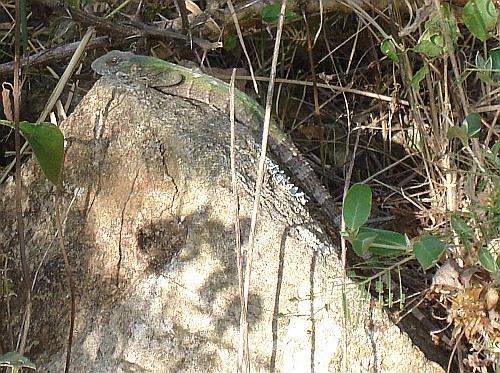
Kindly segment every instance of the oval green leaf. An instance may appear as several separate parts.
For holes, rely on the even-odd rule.
[[[62,165],[64,153],[64,136],[58,127],[51,123],[45,122],[34,124],[24,121],[20,123],[20,132],[32,148],[33,152],[41,167],[42,171],[48,180],[56,186],[60,184],[62,171]],[[1,119],[0,124],[14,128],[14,123]]]
[[[421,53],[430,58],[438,57],[443,51],[443,47],[439,45],[436,44],[435,41],[427,40],[421,40],[413,49],[416,53]]]
[[[489,58],[491,58],[492,64],[491,68],[498,71],[495,71],[498,73],[500,69],[500,49],[494,49],[489,51]]]
[[[372,198],[371,188],[365,184],[361,183],[357,183],[350,188],[344,201],[342,212],[345,223],[348,228],[354,230],[362,226],[368,218],[371,210]]]
[[[26,122],[20,122],[20,130],[23,136],[28,142],[32,148],[33,152],[39,163],[44,174],[48,180],[56,186],[60,185],[64,152],[64,136],[58,127],[51,123],[45,122],[36,125]]]
[[[488,272],[493,273],[498,271],[498,267],[496,262],[489,250],[485,248],[480,248],[478,251],[478,258],[480,263],[482,267],[486,269]]]
[[[465,5],[462,13],[464,22],[466,26],[474,36],[483,42],[493,36],[492,32],[494,29],[497,22],[498,12],[494,5],[493,1],[489,0],[469,0]]]
[[[466,134],[469,138],[476,137],[478,136],[481,129],[481,118],[479,114],[477,113],[471,113],[466,117],[461,126],[464,130]]]
[[[407,236],[396,232],[378,229],[368,228],[360,228],[359,235],[364,234],[370,234],[375,236],[375,239],[371,241],[370,247],[366,249],[372,253],[381,256],[396,256],[403,253],[412,246]]]
[[[424,236],[418,241],[414,244],[413,248],[415,256],[417,260],[423,269],[427,269],[435,265],[435,264],[444,251],[445,247],[443,243],[437,238],[430,236]]]
[[[380,48],[382,53],[389,58],[394,62],[397,63],[399,62],[399,58],[397,54],[396,48],[392,39],[385,39],[381,44]]]

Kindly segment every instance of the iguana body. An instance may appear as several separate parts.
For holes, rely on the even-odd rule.
[[[123,79],[138,82],[167,94],[173,95],[205,103],[229,114],[229,85],[221,80],[199,72],[193,71],[187,68],[152,57],[136,55],[131,52],[111,51],[96,60],[91,65],[93,70],[99,74],[113,76]],[[271,135],[268,143],[272,152],[310,196],[318,202],[322,209],[335,225],[339,224],[339,212],[327,190],[323,186],[305,158],[299,154],[297,149],[280,129],[275,121],[270,122]],[[263,122],[264,110],[254,99],[235,88],[235,116],[238,121],[256,130],[260,130]]]

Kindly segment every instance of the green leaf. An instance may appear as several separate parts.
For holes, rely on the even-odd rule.
[[[396,48],[394,42],[391,38],[389,38],[384,40],[381,44],[380,48],[382,53],[383,54],[392,60],[393,62],[398,63],[399,61],[399,57],[398,57]]]
[[[41,167],[44,174],[50,182],[57,186],[60,182],[64,152],[64,136],[58,127],[51,123],[41,123],[36,125],[26,122],[20,122],[20,128],[21,132],[30,145]]]
[[[500,151],[500,142],[498,139],[491,148],[491,153],[495,155],[497,155]]]
[[[411,243],[406,235],[391,231],[373,228],[360,228],[360,234],[365,233],[376,234],[377,236],[376,243],[382,245],[395,246],[402,247],[406,247],[411,246]]]
[[[371,210],[372,198],[371,189],[366,184],[358,183],[352,186],[348,192],[343,205],[343,217],[348,228],[352,230],[357,229],[365,223],[369,216]]]
[[[411,82],[411,85],[414,91],[418,91],[419,90],[419,86],[421,81],[429,71],[428,65],[427,64],[423,64],[425,65],[415,73]]]
[[[478,136],[481,129],[481,118],[479,114],[477,113],[471,113],[466,117],[461,126],[464,130],[466,134],[469,138],[476,137]]]
[[[0,357],[0,367],[7,367],[20,368],[25,367],[33,369],[36,369],[36,365],[33,363],[27,358],[21,355],[17,352],[9,352],[4,355]]]
[[[429,36],[429,40],[421,40],[413,49],[415,52],[423,54],[430,58],[434,58],[440,56],[443,51],[442,37],[438,35],[432,35],[434,36]],[[423,35],[425,37],[425,31]]]
[[[496,87],[500,86],[500,49],[494,49],[496,50],[492,50],[489,52],[492,63],[492,81],[490,84]]]
[[[411,247],[411,243],[406,235],[391,231],[371,228],[360,228],[359,235],[370,235],[375,237],[370,243],[370,247],[366,249],[372,253],[381,256],[393,256],[402,254]]]
[[[500,49],[494,49],[489,51],[489,55],[491,59],[492,63],[492,68],[493,70],[497,70],[496,73],[500,72]]]
[[[492,30],[493,31],[497,22],[498,12],[492,0],[468,0],[464,7],[462,14],[465,25],[475,37],[484,42],[488,39],[493,36]]]
[[[448,140],[451,140],[455,138],[459,138],[464,146],[468,146],[468,137],[464,129],[458,126],[453,126],[449,128],[447,132],[447,136]]]
[[[430,236],[424,236],[412,246],[415,254],[416,258],[423,269],[427,269],[435,265],[435,264],[444,251],[445,247],[443,243],[437,238]]]
[[[395,256],[400,255],[406,252],[411,248],[411,244],[407,236],[399,233],[385,230],[370,228],[360,228],[355,238],[351,242],[353,249],[358,256],[362,256],[368,251],[376,255],[383,256]]]
[[[486,269],[488,272],[492,273],[497,272],[499,268],[492,255],[486,248],[480,248],[478,251],[478,256],[480,264],[481,262],[482,267]]]
[[[363,232],[359,234],[358,234],[354,240],[351,243],[353,250],[358,256],[362,256],[366,253],[373,243],[377,237],[377,234],[374,232]]]
[[[44,174],[49,181],[55,185],[59,185],[62,171],[62,165],[64,153],[64,136],[58,127],[51,123],[45,122],[38,124],[34,124],[24,121],[20,123],[20,131],[22,135],[27,141],[31,147],[35,156],[39,163]],[[14,123],[0,119],[0,124],[14,128]]]
[[[470,228],[468,224],[458,216],[454,215],[451,218],[451,225],[452,229],[456,231],[459,234],[466,234],[464,233],[470,234]]]
[[[261,12],[261,17],[263,22],[269,24],[277,23],[279,19],[281,6],[279,5],[269,5],[265,7],[264,7]],[[299,17],[298,16],[298,14],[290,10],[286,10],[285,13],[285,19],[287,20],[291,19]]]

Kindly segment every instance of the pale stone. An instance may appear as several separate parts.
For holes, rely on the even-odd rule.
[[[77,312],[72,357],[72,372],[236,372],[240,307],[232,213],[234,209],[229,172],[229,125],[224,115],[209,108],[151,91],[139,93],[102,79],[88,94],[62,127],[68,141],[62,207],[65,220],[65,240],[77,287]],[[352,316],[343,332],[339,248],[329,240],[323,229],[289,193],[267,179],[261,207],[249,299],[249,340],[252,372],[339,372],[346,353],[346,372],[443,372],[440,367],[426,359],[403,332],[391,323],[383,311],[358,302],[360,295],[355,284],[345,279]],[[30,266],[33,272],[41,265],[34,291],[33,314],[27,354],[38,366],[38,372],[62,372],[64,365],[69,313],[69,302],[66,277],[54,234],[54,193],[40,175],[37,165],[32,162],[24,167],[24,209]],[[247,244],[256,165],[252,132],[238,125],[238,174],[243,244]],[[16,240],[12,229],[15,225],[13,185],[10,181],[0,190],[1,213],[0,230],[15,260],[11,271],[16,287],[20,288]],[[12,303],[17,327],[22,315],[19,309],[20,298]],[[345,333],[347,348],[343,352]]]

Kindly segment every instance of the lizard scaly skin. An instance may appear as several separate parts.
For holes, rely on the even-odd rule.
[[[173,95],[201,102],[214,107],[229,114],[229,85],[221,80],[157,58],[146,56],[136,55],[131,52],[124,52],[114,50],[95,60],[91,66],[94,71],[101,75],[112,76],[122,79],[138,82],[167,94]],[[338,209],[329,193],[322,184],[305,158],[301,156],[296,147],[288,139],[278,126],[276,122],[272,120],[270,126],[269,146],[272,152],[289,171],[306,193],[313,197],[335,226],[340,226],[340,214]],[[254,99],[235,88],[235,116],[238,121],[256,130],[261,129],[264,116],[264,110]]]

